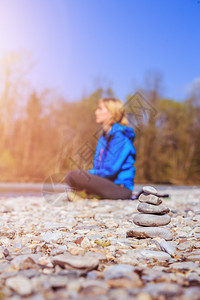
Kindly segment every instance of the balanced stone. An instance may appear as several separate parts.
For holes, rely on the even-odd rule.
[[[162,226],[166,225],[170,223],[171,219],[169,215],[162,215],[162,216],[150,214],[143,214],[141,213],[134,216],[133,221],[136,225],[142,226],[146,226],[151,227]]]
[[[154,238],[159,237],[164,239],[167,241],[169,241],[173,239],[173,234],[167,229],[160,227],[136,227],[138,228],[133,228],[128,231],[126,233],[128,237],[145,238]]]
[[[162,201],[158,196],[149,194],[142,193],[139,197],[140,198],[138,198],[140,202],[151,203],[149,204],[159,205],[163,202]]]
[[[144,193],[156,195],[157,193],[157,191],[154,187],[150,186],[145,186],[144,185],[143,190]]]
[[[165,214],[169,213],[170,210],[169,209],[166,205],[162,204],[157,206],[158,205],[154,205],[147,203],[140,203],[137,208],[138,211],[142,213],[151,214]]]

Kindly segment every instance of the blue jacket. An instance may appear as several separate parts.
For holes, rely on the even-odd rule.
[[[134,182],[133,182],[135,174],[135,168],[133,165],[135,162],[136,152],[133,143],[135,136],[134,130],[129,127],[115,123],[107,135],[105,133],[99,138],[95,152],[93,166],[92,170],[87,171],[91,174],[100,176],[109,179],[118,185],[124,185],[128,189],[133,190]]]

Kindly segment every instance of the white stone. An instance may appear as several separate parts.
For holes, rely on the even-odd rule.
[[[85,236],[81,243],[81,247],[85,249],[92,247],[91,246],[91,244],[88,238],[86,237]]]
[[[31,281],[25,277],[20,275],[18,276],[12,277],[7,279],[6,281],[6,285],[17,293],[22,296],[26,296],[31,294],[32,292],[32,290]]]
[[[139,227],[135,228],[135,227],[130,229],[127,231],[127,235],[128,237],[145,238],[149,238],[147,237],[154,238],[159,237],[164,239],[167,240],[172,240],[173,238],[173,234],[167,229],[160,227]]]
[[[80,256],[76,256],[68,254],[63,254],[53,257],[52,260],[53,264],[57,264],[66,267],[68,267],[80,269],[85,269],[89,270],[94,269],[98,266],[99,262],[99,261],[97,258],[93,257]]]
[[[84,255],[85,251],[83,248],[76,246],[72,244],[68,243],[67,246],[68,251],[73,255]]]
[[[157,191],[154,187],[150,186],[144,186],[143,188],[143,192],[148,193],[146,194],[151,194],[156,195],[157,193]]]
[[[141,213],[134,216],[133,221],[136,225],[143,226],[153,227],[156,226],[162,226],[166,225],[170,223],[171,219],[169,215],[161,215],[147,214]]]
[[[167,253],[165,253],[161,251],[146,250],[142,250],[141,253],[142,256],[148,259],[163,260],[168,260],[172,257]]]
[[[49,243],[50,242],[54,242],[52,241],[56,242],[58,239],[62,238],[62,233],[60,232],[45,232],[41,234],[42,237],[45,242]]]

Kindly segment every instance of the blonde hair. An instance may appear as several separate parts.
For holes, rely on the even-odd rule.
[[[114,98],[103,98],[99,100],[99,103],[103,103],[105,106],[109,111],[112,115],[112,117],[109,123],[111,125],[112,125],[117,122],[118,123],[122,125],[128,126],[128,120],[126,117],[125,109],[124,107],[124,103],[118,99]]]

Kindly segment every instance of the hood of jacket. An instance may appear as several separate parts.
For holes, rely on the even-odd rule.
[[[114,123],[112,126],[111,130],[108,132],[107,136],[111,136],[115,134],[118,130],[119,131],[121,132],[133,142],[135,137],[135,134],[133,128],[125,126],[126,125],[122,125],[118,123]]]

